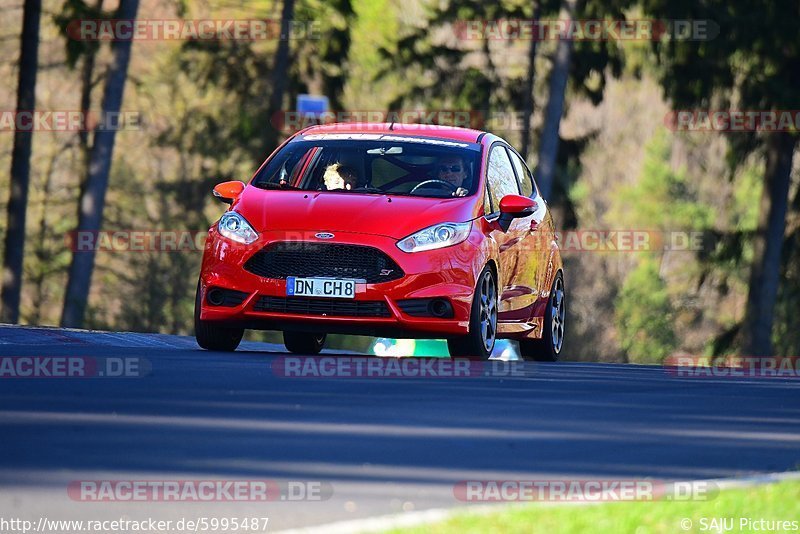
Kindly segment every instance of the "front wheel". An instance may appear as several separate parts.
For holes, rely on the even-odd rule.
[[[204,321],[200,319],[201,298],[201,291],[200,284],[198,283],[195,306],[194,321],[196,342],[202,348],[207,350],[229,352],[235,351],[241,341],[245,330],[241,328],[231,328],[219,326],[210,321]]]
[[[469,325],[469,333],[465,336],[457,338],[448,339],[448,347],[451,357],[475,358],[481,360],[488,360],[493,350],[496,338],[497,324],[497,282],[491,270],[487,265],[480,274],[473,299]]]
[[[541,339],[523,340],[519,342],[522,359],[535,361],[554,362],[558,360],[564,341],[566,309],[566,293],[562,274],[559,270],[554,280],[545,314],[543,334]]]
[[[289,351],[296,354],[313,355],[319,354],[323,347],[326,339],[326,334],[316,334],[303,332],[285,331],[283,333],[284,344]]]

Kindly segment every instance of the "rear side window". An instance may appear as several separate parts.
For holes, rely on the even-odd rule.
[[[489,155],[487,177],[489,190],[491,199],[491,203],[495,210],[499,211],[500,200],[505,196],[511,194],[519,195],[519,189],[512,165],[505,148],[501,145],[495,145],[492,149]]]
[[[509,151],[509,155],[511,159],[518,178],[522,196],[531,197],[533,194],[533,183],[531,174],[523,160],[515,153],[513,151]]]

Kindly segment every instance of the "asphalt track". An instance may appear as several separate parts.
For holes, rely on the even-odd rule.
[[[96,358],[145,358],[152,368],[141,378],[0,378],[0,513],[1,517],[96,520],[121,518],[173,520],[204,517],[269,517],[269,531],[424,509],[473,505],[454,498],[454,485],[461,480],[506,480],[611,478],[681,480],[735,477],[797,469],[800,464],[800,379],[677,378],[659,367],[569,363],[527,365],[520,376],[365,378],[285,378],[273,370],[283,347],[250,342],[233,354],[201,352],[190,338],[156,335],[102,333],[0,326],[0,357],[77,356]],[[324,500],[253,502],[86,502],[69,497],[68,484],[84,480],[262,480],[324,484]]]

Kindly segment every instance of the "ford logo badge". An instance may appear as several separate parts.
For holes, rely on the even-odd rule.
[[[334,234],[326,232],[315,233],[315,237],[319,239],[332,239],[334,236]]]

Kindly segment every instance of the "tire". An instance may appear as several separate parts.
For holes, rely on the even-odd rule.
[[[289,351],[296,354],[313,355],[319,354],[323,347],[326,339],[326,334],[317,334],[305,332],[284,331],[283,336],[284,344]]]
[[[496,340],[497,326],[497,281],[492,271],[487,265],[479,275],[473,299],[469,324],[469,333],[465,336],[448,339],[448,348],[452,358],[467,358],[481,360],[488,360],[491,355]]]
[[[195,306],[194,320],[196,341],[199,346],[204,349],[214,351],[230,352],[235,351],[240,343],[244,333],[244,328],[232,328],[219,326],[210,321],[204,321],[200,319],[201,296],[200,284],[198,283]]]
[[[544,318],[543,334],[541,339],[523,340],[519,342],[521,355],[524,360],[546,362],[557,362],[563,347],[564,333],[564,322],[566,314],[566,295],[563,276],[560,270],[554,279]]]

